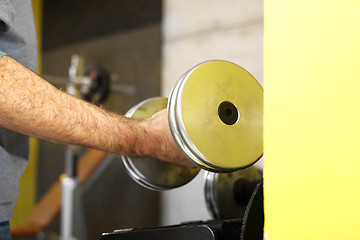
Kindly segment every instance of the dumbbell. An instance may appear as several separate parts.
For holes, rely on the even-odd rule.
[[[207,209],[214,219],[223,219],[242,218],[245,214],[246,208],[247,208],[251,197],[257,185],[262,179],[262,173],[254,166],[247,167],[248,168],[228,173],[222,173],[206,172],[205,177],[204,192]]]
[[[198,64],[181,76],[173,88],[168,98],[155,98],[146,100],[138,104],[128,111],[125,116],[141,119],[150,117],[158,111],[167,108],[170,130],[176,143],[188,159],[192,161],[202,169],[213,172],[231,172],[248,167],[255,163],[263,154],[262,128],[263,108],[263,88],[251,74],[241,67],[233,63],[222,60],[212,60]],[[151,189],[159,190],[170,189],[184,185],[195,177],[199,170],[172,166],[155,159],[150,161],[122,156],[122,160],[131,177],[140,184]]]

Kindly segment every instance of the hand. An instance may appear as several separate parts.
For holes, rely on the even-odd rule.
[[[197,166],[192,162],[184,155],[176,144],[171,134],[168,119],[167,110],[165,109],[155,114],[152,118],[146,120],[149,124],[150,131],[154,133],[159,137],[160,141],[160,145],[156,150],[155,156],[160,160],[183,166],[190,168],[196,168]]]

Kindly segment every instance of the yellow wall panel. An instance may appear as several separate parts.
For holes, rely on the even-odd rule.
[[[265,0],[264,65],[264,148],[265,164],[264,168],[265,220],[265,231],[269,240],[293,239],[360,239],[358,223],[360,216],[360,177],[359,173],[360,165],[359,157],[360,141],[360,0],[337,1],[331,0]]]

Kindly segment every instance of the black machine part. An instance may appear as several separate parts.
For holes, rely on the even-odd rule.
[[[145,229],[131,229],[117,230],[112,233],[106,233],[102,235],[100,240],[143,240],[147,239],[166,240],[170,239],[181,240],[259,240],[263,240],[264,213],[263,212],[263,184],[261,180],[256,186],[245,211],[245,214],[243,218],[229,219],[193,222],[177,225],[157,228]]]
[[[248,205],[246,209],[243,221],[240,238],[242,240],[258,240],[256,239],[263,240],[264,216],[264,208],[263,201],[264,197],[263,192],[263,181],[261,180],[256,186],[251,197]]]
[[[134,240],[147,239],[166,240],[170,239],[183,240],[238,240],[240,236],[240,232],[242,224],[242,219],[234,219],[223,221],[215,220],[207,222],[193,222],[180,225],[150,229],[132,229],[116,231],[114,233],[104,234],[102,235],[101,240]]]
[[[90,66],[85,69],[84,74],[86,76],[90,78],[90,86],[86,86],[86,90],[82,91],[82,98],[87,101],[95,104],[98,105],[104,102],[107,97],[108,97],[110,89],[110,79],[109,74],[105,68],[100,65],[95,64]]]

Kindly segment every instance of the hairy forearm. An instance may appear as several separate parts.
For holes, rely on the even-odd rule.
[[[192,168],[196,166],[184,156],[176,145],[170,133],[166,110],[162,111],[155,117],[145,120],[129,119],[121,115],[115,114],[63,92],[59,90],[8,56],[2,56],[0,60],[0,127],[4,128],[42,139],[69,144],[75,144],[128,156],[153,157],[165,161]]]
[[[146,121],[141,122],[112,113],[86,102],[75,98],[57,89],[37,75],[7,56],[0,58],[0,126],[15,131],[31,136],[64,143],[76,144],[132,156],[150,155],[148,147],[145,138],[149,137],[149,140],[157,141],[155,137],[148,133],[146,129]]]

